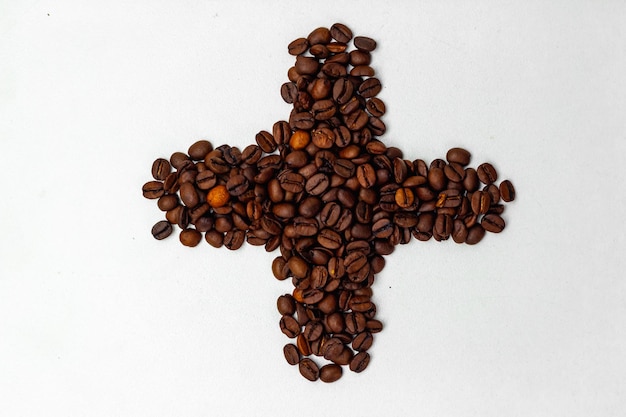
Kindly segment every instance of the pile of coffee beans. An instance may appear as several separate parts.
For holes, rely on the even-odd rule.
[[[293,106],[288,121],[276,121],[270,130],[259,131],[254,143],[242,150],[225,144],[215,148],[206,140],[197,141],[185,152],[175,152],[169,159],[159,158],[152,163],[152,180],[143,185],[143,197],[154,199],[166,216],[151,229],[155,239],[165,239],[177,224],[182,245],[197,246],[203,239],[212,246],[238,250],[244,243],[279,252],[271,267],[276,280],[290,280],[294,288],[277,299],[280,329],[292,341],[284,346],[284,358],[308,380],[337,381],[346,365],[352,372],[361,372],[368,367],[374,337],[384,326],[377,318],[372,288],[376,276],[385,266],[385,256],[392,253],[396,245],[409,243],[411,238],[471,244],[479,243],[487,232],[498,233],[504,229],[503,203],[515,199],[515,189],[509,180],[498,182],[498,173],[490,162],[469,168],[471,153],[459,147],[448,150],[444,159],[430,161],[405,159],[400,149],[386,146],[379,138],[385,133],[385,103],[377,97],[382,85],[370,63],[377,43],[369,37],[354,36],[349,28],[339,23],[317,30],[288,44],[288,52],[297,58],[280,90],[283,100]]]

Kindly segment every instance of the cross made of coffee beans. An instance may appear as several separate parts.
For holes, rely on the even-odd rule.
[[[293,341],[283,346],[287,363],[298,366],[302,376],[312,381],[334,382],[342,376],[344,365],[354,372],[362,372],[368,365],[374,335],[382,330],[372,298],[372,284],[396,245],[418,240],[452,241],[472,245],[481,241],[487,232],[498,233],[504,229],[503,203],[515,199],[515,189],[508,179],[497,184],[497,170],[488,162],[469,168],[470,152],[459,147],[448,150],[444,159],[435,159],[429,164],[421,159],[407,160],[399,148],[386,146],[379,138],[387,129],[381,118],[385,113],[385,103],[376,97],[382,87],[370,62],[377,43],[369,37],[354,36],[347,26],[337,23],[328,28],[320,27],[288,44],[288,52],[297,58],[280,90],[283,101],[294,106],[287,121],[277,121],[270,130],[256,133],[256,142],[242,150],[225,144],[215,148],[206,139],[193,143],[186,152],[174,152],[169,159],[157,158],[152,165],[152,180],[143,185],[143,196],[155,200],[166,218],[153,226],[152,233],[158,241],[171,235],[174,225],[180,227],[179,242],[192,248],[204,240],[212,246],[236,250],[246,242],[270,252],[280,249],[270,268],[278,280],[292,279],[293,291],[277,299],[280,330]]]

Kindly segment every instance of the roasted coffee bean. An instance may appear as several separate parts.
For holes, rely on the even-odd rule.
[[[329,188],[330,182],[329,177],[322,173],[317,173],[308,179],[305,184],[305,188],[306,192],[312,195],[320,195]]]
[[[224,234],[224,239],[223,243],[225,247],[231,250],[236,250],[240,248],[245,240],[245,232],[241,230],[230,230]]]
[[[354,38],[354,46],[360,50],[369,52],[373,51],[376,47],[377,46],[376,41],[368,37],[362,36],[358,36]]]
[[[151,232],[154,238],[158,240],[164,239],[171,235],[173,229],[171,224],[167,221],[158,221],[152,228]]]
[[[342,374],[342,369],[340,365],[334,364],[328,364],[323,366],[320,370],[320,374],[319,379],[324,382],[331,383],[336,381],[341,378]]]
[[[373,77],[366,80],[359,86],[358,90],[361,96],[365,98],[369,98],[374,97],[380,92],[382,87],[380,82],[377,78]]]
[[[180,232],[179,238],[180,242],[185,246],[194,247],[198,245],[202,239],[202,234],[194,229],[186,229]]]
[[[294,129],[308,130],[314,127],[315,123],[315,120],[312,114],[308,112],[298,112],[294,113],[290,116],[289,123]]]
[[[299,370],[302,376],[307,379],[311,381],[316,381],[320,375],[320,371],[318,366],[311,359],[307,358],[303,358],[299,363]]]
[[[198,161],[203,160],[207,154],[213,150],[213,146],[209,141],[205,140],[199,140],[190,146],[187,153],[191,159]]]
[[[292,344],[286,344],[283,349],[283,351],[286,361],[291,365],[297,365],[300,361],[300,354],[296,345]]]
[[[364,188],[369,188],[375,185],[376,181],[376,173],[374,169],[371,165],[366,163],[358,166],[356,170],[356,176],[360,185]]]
[[[164,195],[164,187],[162,182],[158,181],[150,181],[145,183],[142,188],[143,196],[148,199],[157,199]]]
[[[192,183],[186,182],[180,186],[180,197],[183,203],[188,207],[192,208],[199,204],[200,202],[199,196],[195,186]]]
[[[283,315],[280,321],[280,327],[282,332],[290,338],[295,338],[300,332],[300,325],[292,316],[288,315]]]
[[[281,87],[280,92],[283,99],[286,103],[291,104],[295,102],[297,98],[298,94],[298,90],[296,84],[292,82],[285,82]]]
[[[163,181],[171,172],[171,166],[168,160],[162,158],[158,158],[153,162],[152,169],[152,175],[155,180]]]
[[[459,219],[455,219],[453,222],[452,231],[451,235],[453,239],[456,243],[463,243],[467,240],[468,231],[463,221]]]
[[[478,224],[476,224],[468,228],[468,234],[465,242],[470,245],[473,245],[478,243],[481,241],[485,234],[485,230],[482,225]]]
[[[493,183],[486,186],[485,186],[483,190],[490,196],[490,201],[491,205],[495,205],[499,203],[500,199],[501,198],[499,188]]]
[[[501,232],[505,226],[505,221],[499,215],[495,214],[487,214],[482,218],[481,223],[482,227],[488,232],[497,233]]]
[[[478,215],[487,213],[489,209],[491,202],[491,198],[487,192],[481,191],[477,191],[472,194],[471,203],[471,207],[473,212]]]
[[[354,372],[359,373],[365,370],[369,364],[370,358],[369,354],[364,351],[358,353],[354,356],[350,362],[349,366],[350,370]]]
[[[307,51],[309,47],[308,39],[304,38],[298,38],[291,42],[288,46],[288,50],[289,54],[294,55],[299,55]]]
[[[479,180],[483,183],[489,185],[497,180],[497,173],[494,167],[489,163],[484,163],[480,165],[476,169]]]
[[[446,156],[446,160],[450,163],[457,163],[461,165],[461,166],[465,166],[469,164],[471,157],[470,152],[462,148],[452,148],[448,150]]]
[[[505,180],[500,183],[500,184],[499,188],[501,197],[503,201],[508,202],[512,202],[515,198],[515,189],[512,184],[510,180]]]
[[[276,142],[272,134],[266,131],[260,131],[255,137],[257,144],[262,151],[269,154],[275,151],[277,146]]]
[[[356,335],[352,342],[352,346],[354,350],[361,352],[362,351],[366,351],[372,346],[373,342],[373,335],[369,332],[363,332]]]
[[[277,300],[277,309],[281,315],[287,315],[292,316],[295,312],[295,301],[291,295],[286,294],[280,296]]]
[[[352,39],[353,35],[352,31],[345,25],[341,23],[334,23],[330,28],[330,33],[331,37],[339,42],[343,43],[347,43]]]

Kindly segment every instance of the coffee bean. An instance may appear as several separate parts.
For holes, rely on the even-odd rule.
[[[487,214],[482,218],[481,223],[482,227],[488,232],[497,233],[501,232],[505,226],[505,221],[499,215],[495,214]]]
[[[307,379],[311,381],[316,381],[320,375],[320,371],[318,366],[311,359],[307,358],[303,358],[299,363],[299,370],[302,376]]]
[[[488,185],[496,181],[497,179],[497,173],[495,169],[491,164],[487,163],[482,163],[484,164],[479,165],[476,171],[479,179],[481,182]]]
[[[505,180],[500,183],[500,184],[499,188],[501,197],[503,201],[508,202],[512,202],[515,198],[515,189],[512,184],[510,180]]]
[[[380,82],[377,78],[373,77],[366,80],[359,86],[358,90],[362,97],[366,98],[370,98],[375,96],[381,91],[382,87]]]
[[[145,183],[142,188],[143,196],[148,199],[157,199],[164,195],[164,190],[163,183],[159,181],[150,181]]]
[[[491,198],[487,192],[481,191],[477,191],[472,194],[471,202],[471,206],[472,210],[475,214],[485,214],[489,209],[491,202]]]
[[[292,316],[288,315],[283,315],[280,321],[280,327],[282,332],[290,338],[295,338],[300,332],[300,325]]]
[[[359,373],[365,370],[369,364],[370,358],[369,354],[366,352],[359,352],[354,356],[350,362],[349,366],[350,370],[354,372]]]
[[[480,224],[476,224],[468,228],[468,234],[466,239],[466,243],[470,245],[474,245],[480,242],[484,236],[485,234],[485,229]]]
[[[300,361],[300,354],[297,348],[294,344],[287,344],[283,347],[283,351],[286,361],[291,365],[297,365]]]
[[[309,45],[307,39],[303,38],[298,38],[291,42],[288,46],[288,50],[289,54],[294,55],[299,55],[303,53],[308,49]]]
[[[213,146],[209,141],[205,140],[199,140],[190,146],[187,153],[191,159],[198,161],[203,160],[207,154],[213,150]]]
[[[354,38],[354,46],[360,50],[369,52],[373,51],[376,47],[377,46],[376,41],[368,37],[362,36],[358,36]]]
[[[194,229],[186,229],[180,232],[179,238],[181,243],[185,246],[194,247],[198,245],[202,239],[202,234]]]
[[[172,234],[173,229],[171,224],[167,221],[158,221],[152,228],[152,234],[155,239],[160,240],[164,239]]]
[[[255,137],[257,144],[262,151],[269,154],[275,151],[277,146],[276,142],[272,134],[266,131],[260,131]]]
[[[343,43],[347,43],[352,39],[353,35],[352,31],[345,25],[341,23],[334,23],[330,28],[330,33],[331,37],[339,42]]]
[[[168,160],[162,158],[158,158],[153,162],[152,169],[152,175],[155,180],[163,181],[171,172],[171,166]]]
[[[452,148],[448,150],[446,156],[446,160],[450,163],[457,163],[461,165],[461,166],[465,166],[469,164],[471,157],[470,152],[462,148]]]

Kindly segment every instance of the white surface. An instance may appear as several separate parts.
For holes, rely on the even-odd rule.
[[[626,143],[626,5],[618,1],[436,2],[308,2],[127,2],[60,1],[0,2],[0,154],[2,158],[0,236],[0,413],[4,416],[182,416],[318,415],[399,416],[621,416],[626,408],[626,318],[624,187]],[[380,96],[388,105],[386,143],[401,147],[409,158],[437,159],[451,146],[464,146],[473,152],[472,166],[488,160],[516,185],[519,199],[506,208],[507,230],[473,247],[415,241],[391,254],[373,289],[385,330],[375,339],[370,367],[361,375],[348,373],[336,384],[309,383],[284,361],[275,299],[292,287],[271,277],[272,255],[250,245],[235,253],[209,247],[183,248],[174,237],[159,243],[150,236],[150,226],[162,217],[154,202],[142,199],[140,186],[149,179],[152,159],[185,149],[198,138],[244,147],[253,141],[256,132],[287,116],[290,108],[280,98],[279,89],[293,60],[286,52],[288,41],[338,21],[347,23],[356,34],[372,36],[380,43],[372,62],[385,87]]]

